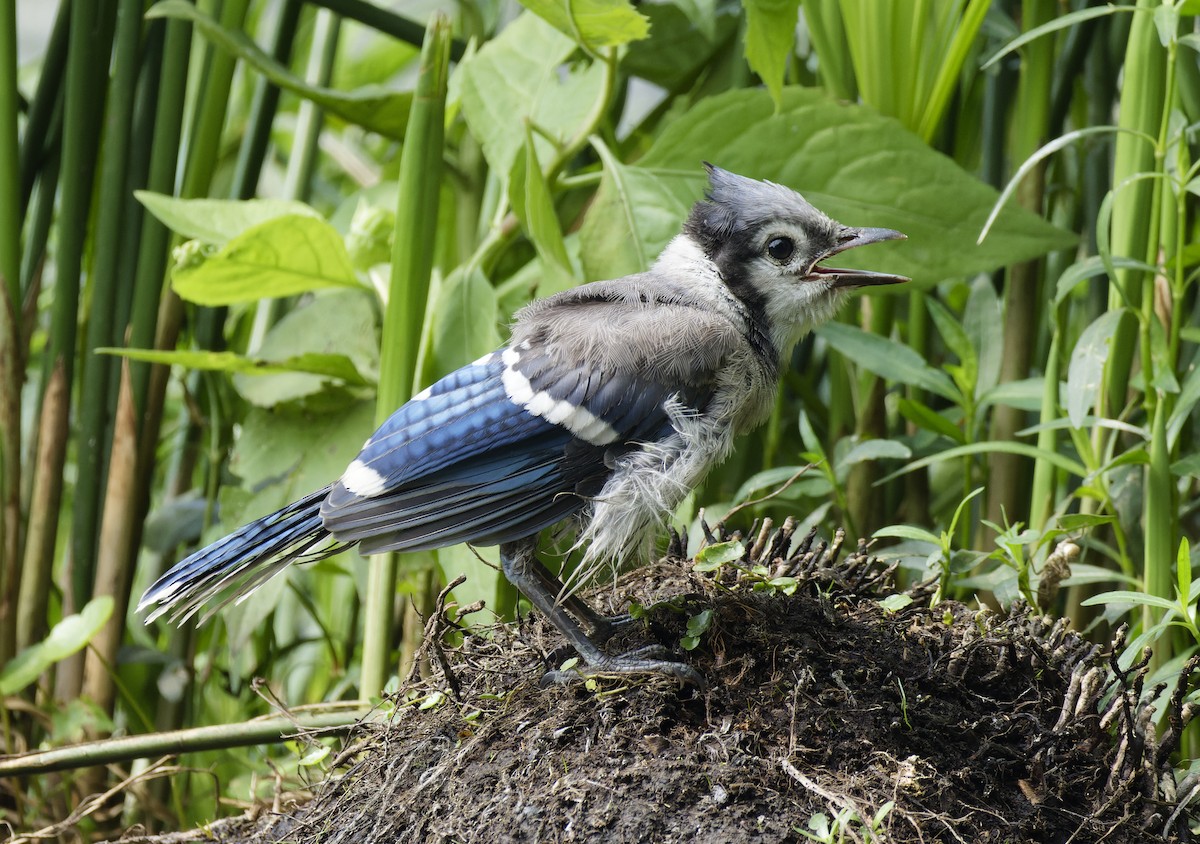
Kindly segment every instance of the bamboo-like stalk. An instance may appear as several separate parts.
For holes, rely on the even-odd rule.
[[[114,319],[119,282],[118,269],[129,153],[137,79],[142,18],[142,0],[119,0],[118,27],[114,56],[115,60],[104,123],[103,159],[100,171],[99,207],[105,210],[96,219],[87,335],[81,361],[79,444],[76,457],[78,475],[74,488],[71,585],[77,607],[88,601],[95,570],[97,528],[100,506],[102,467],[108,455],[108,407],[109,385],[117,360],[95,355],[93,349],[115,345]]]
[[[1160,46],[1153,11],[1161,4],[1156,0],[1137,0],[1138,13],[1133,14],[1124,56],[1118,127],[1132,131],[1117,133],[1111,185],[1121,192],[1114,203],[1111,224],[1111,250],[1114,255],[1143,258],[1152,247],[1146,223],[1157,211],[1153,206],[1154,184],[1149,180],[1129,181],[1132,176],[1155,170],[1155,151],[1133,133],[1139,132],[1157,137],[1167,107],[1165,81],[1167,71],[1165,50]],[[1125,404],[1127,389],[1134,362],[1137,327],[1130,321],[1122,321],[1112,340],[1097,410],[1100,416],[1118,417]],[[1140,302],[1143,279],[1140,270],[1119,270],[1116,274],[1116,286],[1109,290],[1109,310],[1121,309],[1125,301]]]
[[[54,749],[24,754],[0,760],[0,776],[11,777],[49,774],[54,772],[160,756],[290,741],[303,731],[321,731],[323,735],[341,735],[357,726],[370,712],[360,704],[350,702],[333,711],[304,712],[294,711],[286,716],[272,716],[236,724],[228,724],[100,740]]]
[[[43,59],[37,87],[29,106],[21,150],[20,206],[23,217],[28,205],[33,186],[45,164],[47,151],[59,134],[51,129],[56,113],[61,113],[62,93],[62,80],[65,73],[72,3],[59,4],[53,29]],[[5,55],[17,58],[15,49]],[[4,6],[11,8],[11,3]]]
[[[243,141],[240,146],[234,172],[232,196],[239,199],[248,199],[254,196],[270,139],[271,128],[277,109],[281,89],[272,84],[264,77],[259,77],[255,84]],[[302,8],[301,0],[284,0],[276,22],[270,56],[286,66],[290,59]]]
[[[47,382],[39,432],[37,468],[30,508],[17,636],[20,645],[36,642],[47,625],[46,603],[59,523],[63,472],[69,435],[69,415],[83,260],[97,149],[99,115],[104,99],[108,50],[102,50],[109,4],[75,2],[72,7],[64,120],[63,170],[72,176],[62,182],[57,234],[55,295],[46,358]]]
[[[1031,261],[1011,266],[1006,275],[1004,306],[1003,349],[1000,377],[1002,383],[1024,379],[1029,373],[1038,332],[1045,323],[1039,304],[1040,261]],[[1022,51],[1022,62],[1013,114],[1013,133],[1011,137],[1011,161],[1022,162],[1033,154],[1045,140],[1048,127],[1050,98],[1054,75],[1054,40],[1042,37],[1026,45]],[[985,505],[988,520],[1000,526],[1026,509],[1027,497],[1021,493],[1027,486],[1024,461],[1019,455],[997,451],[988,457],[988,488]],[[1009,405],[1000,404],[993,411],[991,437],[993,441],[1011,441],[1024,422],[1024,412]],[[1042,215],[1045,169],[1043,162],[1023,180],[1018,190],[1018,204],[1035,214]],[[1054,19],[1057,5],[1053,0],[1022,0],[1022,26],[1027,31]],[[981,548],[991,547],[991,536],[980,535],[975,538]]]
[[[16,22],[15,6],[9,2],[0,7],[0,409],[0,547],[0,664],[6,663],[16,652],[16,597],[20,589],[21,571],[19,553],[20,522],[19,497],[21,479],[20,424],[22,360],[19,322],[21,247],[21,221],[17,185],[21,174],[17,138],[20,105],[17,85]]]
[[[107,711],[115,700],[111,669],[123,638],[133,568],[148,488],[143,481],[152,465],[138,458],[145,455],[145,439],[157,442],[158,421],[161,417],[162,393],[152,389],[146,410],[154,414],[146,425],[141,444],[133,431],[137,413],[130,379],[128,389],[122,384],[113,439],[113,456],[106,495],[129,504],[128,490],[139,491],[132,509],[122,505],[110,517],[107,508],[100,529],[104,552],[97,557],[94,594],[110,594],[114,599],[114,615],[94,640],[85,657],[83,691]],[[236,59],[216,50],[203,83],[182,189],[184,196],[198,196],[206,192],[216,166]],[[222,5],[222,25],[240,28],[250,0],[232,0]],[[178,306],[171,311],[177,320],[182,314]],[[178,331],[178,323],[165,329]]]
[[[412,393],[432,266],[432,252],[441,186],[445,100],[450,58],[450,23],[439,13],[431,18],[421,53],[419,74],[400,166],[399,191],[389,297],[384,322],[376,418],[380,424]],[[369,576],[360,695],[376,695],[386,683],[394,624],[393,609],[398,563],[395,554],[373,557]]]

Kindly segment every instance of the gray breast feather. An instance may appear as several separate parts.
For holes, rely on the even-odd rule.
[[[637,275],[628,279],[585,285],[534,303],[518,313],[512,335],[515,346],[525,341],[550,350],[562,360],[609,370],[617,369],[668,383],[679,383],[691,387],[714,384],[718,372],[731,360],[751,353],[743,325],[738,325],[736,313],[720,313],[667,284],[645,282]]]

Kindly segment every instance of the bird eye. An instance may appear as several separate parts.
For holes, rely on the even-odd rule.
[[[775,237],[770,240],[767,245],[767,254],[774,260],[778,262],[783,262],[790,258],[794,251],[794,243],[790,238],[782,237]]]

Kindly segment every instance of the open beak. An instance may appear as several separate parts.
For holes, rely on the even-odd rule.
[[[906,276],[863,270],[826,267],[820,266],[820,262],[852,248],[880,242],[906,239],[906,235],[898,231],[881,228],[863,228],[861,229],[846,229],[840,242],[821,257],[808,271],[807,280],[822,281],[834,288],[855,288],[859,287],[896,284],[911,281]]]

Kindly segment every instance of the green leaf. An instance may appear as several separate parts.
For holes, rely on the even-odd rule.
[[[319,745],[301,758],[296,764],[301,767],[309,767],[317,765],[326,759],[331,754],[331,749],[329,746]]]
[[[960,397],[949,377],[942,371],[930,366],[919,353],[907,346],[892,340],[843,323],[831,322],[818,329],[816,333],[831,346],[856,365],[884,378],[904,384],[916,386],[956,402]]]
[[[0,694],[5,696],[17,693],[33,682],[54,664],[70,656],[85,647],[108,621],[112,615],[114,603],[112,596],[103,595],[92,598],[80,613],[67,616],[56,624],[45,639],[22,650],[0,670]]]
[[[744,546],[738,539],[704,546],[696,555],[693,570],[700,572],[706,572],[713,571],[728,563],[742,559],[747,551]]]
[[[585,279],[592,280],[621,277],[647,269],[651,261],[679,231],[680,224],[695,197],[695,173],[667,174],[624,165],[601,143],[595,143],[596,148],[604,167],[601,184],[580,231],[581,253]]]
[[[349,358],[343,355],[332,355],[311,353],[280,360],[269,360],[242,356],[232,352],[196,351],[183,350],[173,351],[144,350],[115,348],[97,348],[96,353],[118,355],[129,359],[165,365],[177,365],[188,369],[247,374],[257,376],[288,373],[305,373],[337,379],[355,386],[364,386],[368,384]]]
[[[217,246],[221,246],[251,227],[278,217],[292,215],[321,217],[316,211],[302,202],[272,199],[232,200],[206,199],[184,199],[142,190],[133,192],[140,203],[168,228],[181,236]]]
[[[1116,331],[1125,310],[1109,310],[1104,313],[1083,331],[1072,353],[1068,369],[1066,400],[1068,417],[1075,428],[1082,428],[1084,418],[1094,406],[1103,380],[1104,366],[1108,356],[1109,344]]]
[[[1048,34],[1099,17],[1117,13],[1134,11],[1134,7],[1122,7],[1111,5],[1100,7],[1085,8],[1056,17],[1051,21],[1029,30],[1007,44],[991,56],[982,64],[981,69],[986,69],[1010,53],[1019,49],[1029,42]]]
[[[882,459],[909,459],[912,455],[912,451],[908,446],[898,441],[885,439],[870,439],[856,444],[838,463],[839,470],[866,461]]]
[[[199,265],[174,269],[172,286],[181,298],[201,305],[216,306],[288,296],[332,286],[360,286],[340,234],[322,219],[296,215],[285,215],[256,225],[231,240],[218,252]]]
[[[411,91],[391,91],[376,85],[360,86],[350,93],[311,85],[294,75],[263,51],[241,31],[231,31],[224,28],[214,19],[186,0],[161,0],[146,13],[145,18],[173,18],[191,22],[202,35],[219,49],[247,63],[275,85],[315,104],[347,121],[395,140],[402,140],[406,129],[413,95]]]
[[[746,16],[745,56],[750,67],[763,80],[777,106],[782,106],[781,96],[788,60],[794,48],[795,36],[800,0],[743,0]]]
[[[538,255],[542,270],[536,295],[547,296],[574,286],[576,282],[550,190],[546,182],[538,159],[531,129],[527,136],[524,154],[518,156],[511,175],[509,193],[514,212]]]
[[[556,143],[565,144],[583,125],[603,93],[604,66],[599,62],[573,68],[560,78],[558,69],[576,48],[575,43],[534,14],[524,13],[460,66],[462,111],[473,136],[479,140],[492,171],[508,175],[525,141],[525,122],[531,122],[537,129],[538,158],[548,160],[556,152],[544,135],[555,139]]]
[[[965,443],[965,435],[961,428],[937,412],[920,403],[915,402],[905,397],[900,397],[897,406],[900,414],[917,426],[941,435],[959,443]]]
[[[1151,606],[1175,612],[1179,611],[1178,604],[1168,599],[1142,592],[1117,590],[1104,593],[1084,599],[1081,603],[1085,606],[1093,606],[1111,604],[1129,604],[1141,606]]]
[[[466,267],[460,266],[440,285],[432,312],[431,359],[424,373],[424,383],[430,383],[435,379],[497,349],[503,341],[498,328],[499,322],[498,307],[495,290],[477,266]]]
[[[977,360],[977,368],[975,398],[979,400],[999,382],[1004,348],[1002,310],[1000,301],[990,278],[981,275],[971,286],[964,313],[963,326],[974,346]]]
[[[234,387],[251,404],[267,407],[298,400],[310,401],[310,397],[329,392],[329,376],[349,387],[359,387],[377,383],[379,368],[379,340],[378,317],[373,298],[360,290],[334,290],[315,296],[289,311],[267,332],[257,356],[291,364],[296,372],[257,377],[248,370],[234,377]],[[341,402],[341,393],[335,389],[329,397],[336,403]],[[352,369],[357,379],[349,376]]]
[[[876,601],[885,612],[894,613],[912,604],[914,600],[911,595],[903,594],[892,594],[883,599]]]
[[[839,263],[908,275],[925,284],[956,276],[967,276],[1030,259],[1074,243],[1075,236],[1020,208],[1004,207],[986,241],[977,245],[977,236],[999,194],[896,122],[864,106],[845,104],[818,90],[790,86],[783,89],[778,113],[766,90],[739,90],[704,99],[666,127],[636,168],[655,171],[666,181],[691,176],[685,201],[689,204],[702,195],[703,175],[696,163],[706,159],[726,169],[793,187],[823,211],[847,225],[891,227],[908,235],[907,242],[881,244],[839,255]]]
[[[1115,517],[1106,515],[1086,514],[1066,514],[1056,518],[1056,522],[1061,529],[1068,532],[1074,532],[1115,522]]]
[[[702,69],[711,68],[724,59],[727,63],[731,57],[721,49],[737,30],[740,19],[740,8],[732,4],[722,4],[719,10],[708,11],[714,0],[676,0],[675,4],[643,3],[639,10],[650,20],[650,38],[631,43],[621,59],[621,69],[672,92],[684,90]],[[692,6],[705,8],[695,10],[693,19]]]
[[[1059,305],[1074,289],[1079,284],[1087,279],[1108,274],[1109,269],[1102,257],[1097,255],[1088,257],[1069,266],[1058,279],[1054,301],[1055,306]],[[1158,272],[1156,268],[1146,263],[1121,256],[1111,256],[1111,266],[1117,269],[1127,269],[1136,270],[1152,274]]]
[[[874,533],[874,537],[896,538],[927,542],[940,547],[941,538],[929,531],[919,527],[904,525],[894,525],[881,528]]]
[[[1006,441],[987,441],[955,447],[914,461],[903,468],[881,479],[878,483],[883,483],[907,473],[937,463],[959,457],[983,453],[1009,453],[1047,461],[1051,464],[1080,478],[1085,477],[1088,473],[1083,465],[1060,454],[1026,444]]]
[[[594,53],[601,48],[618,46],[646,38],[649,33],[649,23],[647,18],[634,9],[628,0],[520,0],[524,6],[576,41],[579,45]]]
[[[965,394],[974,396],[977,391],[978,361],[973,343],[959,319],[937,300],[931,297],[925,302],[935,325],[945,344],[961,363],[962,376],[957,381],[960,390]]]
[[[1193,477],[1200,476],[1200,453],[1194,453],[1171,463],[1171,473],[1177,477]]]

